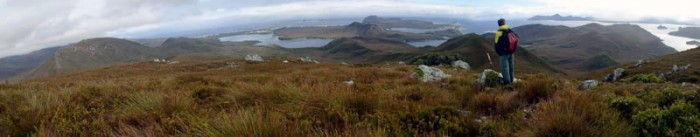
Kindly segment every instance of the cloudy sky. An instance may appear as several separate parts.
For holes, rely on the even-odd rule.
[[[248,24],[306,18],[355,18],[369,15],[392,16],[461,18],[475,20],[490,20],[498,18],[525,18],[535,15],[549,15],[557,13],[565,15],[590,16],[607,20],[638,20],[646,18],[661,18],[693,23],[700,22],[700,11],[695,7],[700,3],[693,0],[0,0],[0,57],[27,53],[34,50],[76,42],[86,38],[101,37],[111,37],[134,38],[172,32],[190,31]]]

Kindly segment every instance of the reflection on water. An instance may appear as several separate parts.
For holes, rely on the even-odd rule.
[[[301,39],[283,40],[279,40],[279,36],[274,36],[271,32],[270,34],[254,34],[238,35],[223,37],[220,38],[221,41],[239,42],[246,41],[257,41],[261,42],[255,45],[263,45],[267,46],[272,45],[278,45],[287,48],[293,48],[316,47],[322,47],[334,39]]]
[[[428,40],[426,41],[419,41],[413,42],[409,42],[407,43],[416,47],[434,46],[436,47],[447,41],[448,40]]]
[[[679,26],[680,27],[687,27],[686,25],[682,25],[664,24],[662,25],[668,27],[668,29],[662,30],[661,30],[657,28],[659,24],[644,24],[640,23],[639,26],[645,29],[658,37],[663,40],[663,43],[669,46],[674,48],[679,51],[683,51],[697,47],[698,46],[692,45],[687,45],[686,42],[688,41],[697,40],[699,39],[695,39],[684,37],[670,35],[669,33],[673,31],[677,31]]]

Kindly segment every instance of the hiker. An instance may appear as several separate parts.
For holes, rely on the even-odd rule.
[[[501,72],[503,77],[502,82],[507,85],[514,83],[514,59],[513,55],[518,46],[518,36],[510,29],[508,25],[506,25],[505,19],[502,18],[498,20],[499,29],[496,33],[495,42],[495,50],[499,56],[499,60],[501,67]]]

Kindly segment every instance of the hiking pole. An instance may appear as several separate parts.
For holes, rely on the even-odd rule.
[[[493,66],[492,60],[489,53],[487,51],[486,53],[487,57],[491,66]]]

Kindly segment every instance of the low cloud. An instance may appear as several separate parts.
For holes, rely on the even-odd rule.
[[[83,39],[97,37],[123,37],[128,38],[151,37],[169,34],[174,35],[178,32],[196,31],[198,30],[285,20],[321,18],[356,18],[369,15],[392,16],[460,18],[478,20],[502,18],[526,18],[533,15],[561,13],[568,15],[578,15],[627,20],[654,17],[672,17],[671,19],[682,21],[698,21],[698,15],[685,15],[689,12],[678,12],[692,7],[689,0],[646,1],[628,0],[613,1],[603,0],[580,1],[554,0],[538,0],[534,1],[512,0],[513,2],[494,3],[494,2],[481,6],[477,3],[458,1],[459,4],[449,4],[456,1],[431,2],[427,1],[385,0],[314,0],[310,1],[294,0],[261,0],[257,1],[241,0],[70,0],[54,1],[32,0],[0,0],[0,29],[4,31],[0,36],[0,57],[20,54],[48,47],[77,42]]]

